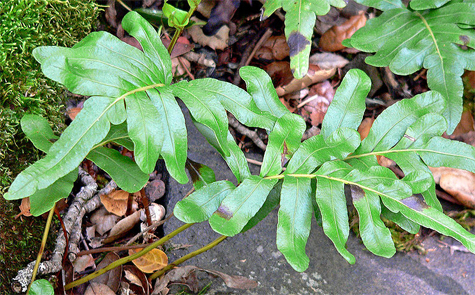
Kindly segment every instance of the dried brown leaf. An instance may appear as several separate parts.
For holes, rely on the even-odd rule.
[[[68,117],[72,120],[74,120],[77,115],[82,109],[81,107],[73,107],[67,110]]]
[[[194,45],[190,44],[189,40],[185,37],[181,36],[182,37],[179,37],[174,47],[170,56],[172,59],[179,56],[191,51],[194,47]],[[163,44],[166,48],[168,48],[171,41],[169,39],[163,38],[161,40]]]
[[[110,243],[111,242],[123,236],[135,226],[140,220],[140,215],[142,211],[143,210],[139,210],[119,221],[111,230],[109,236],[105,239],[104,240],[104,244]]]
[[[141,289],[142,290],[136,290],[135,294],[144,294],[148,295],[150,292],[150,286],[148,281],[147,278],[143,272],[139,270],[136,266],[132,265],[126,265],[125,264],[124,269],[125,278],[131,282],[131,283]],[[132,286],[131,289],[137,289]]]
[[[464,111],[463,111],[461,119],[456,128],[450,137],[453,138],[453,137],[462,135],[471,131],[475,131],[474,126],[474,119],[471,112],[472,111],[466,110]]]
[[[121,190],[117,190],[107,195],[102,195],[100,196],[101,202],[104,206],[108,212],[114,214],[118,216],[122,216],[126,214],[129,195],[129,193],[125,191]]]
[[[475,174],[471,172],[464,170],[452,168],[444,167],[440,167],[436,168],[430,167],[434,177],[435,182],[448,193],[456,199],[465,206],[469,208],[475,209]]]
[[[165,183],[160,179],[156,179],[154,180],[149,182],[145,187],[145,192],[151,202],[154,202],[164,196],[166,190]]]
[[[143,272],[148,273],[153,273],[153,272],[164,268],[168,263],[168,258],[166,254],[162,251],[158,249],[153,249],[141,257],[140,257],[132,261],[135,266]],[[142,250],[143,249],[129,249],[129,255],[132,255]]]
[[[96,230],[101,236],[105,233],[113,228],[116,224],[119,219],[119,217],[113,214],[111,214],[103,207],[101,207],[101,208],[92,213],[92,214],[90,219],[93,224],[96,225]]]
[[[282,60],[289,56],[289,47],[287,43],[286,39],[284,35],[278,36],[272,36],[266,40],[266,41],[262,46],[257,52],[255,56],[259,59],[272,60]]]
[[[77,273],[79,273],[85,270],[86,268],[95,266],[95,262],[94,259],[91,254],[87,254],[89,255],[84,255],[77,257],[73,263],[74,271]]]
[[[318,66],[309,64],[309,70],[306,76],[301,79],[292,79],[292,81],[285,86],[277,87],[276,90],[278,96],[283,96],[289,93],[295,92],[319,82],[326,80],[335,74],[336,69],[332,69],[324,70],[320,69]]]
[[[195,25],[187,29],[194,42],[198,43],[203,46],[208,46],[213,49],[217,49],[221,50],[225,49],[228,45],[229,33],[230,30],[228,26],[222,26],[215,35],[211,36],[207,36],[203,33],[202,26]],[[203,22],[196,17],[192,17],[191,20],[198,22]]]
[[[27,198],[23,198],[21,203],[19,207],[20,211],[20,213],[15,216],[15,220],[16,219],[21,216],[27,216],[25,217],[32,216],[32,215],[30,212],[30,201],[28,196]]]
[[[92,279],[91,282],[92,283],[106,284],[115,294],[119,288],[122,275],[122,265],[115,268],[99,276]],[[115,252],[109,252],[104,258],[98,265],[96,270],[102,269],[120,258]]]
[[[265,67],[265,70],[271,78],[275,87],[283,85],[287,85],[291,81],[293,80],[293,75],[290,68],[290,63],[287,61],[282,61],[280,62],[273,62],[269,64]]]
[[[111,288],[106,285],[101,283],[97,283],[91,282],[84,294],[85,295],[115,295],[115,293]]]
[[[362,140],[367,137],[374,121],[375,119],[371,117],[368,117],[363,120],[358,128],[358,132],[360,133],[361,140]]]
[[[346,47],[342,45],[342,41],[351,37],[357,30],[365,25],[366,21],[366,17],[364,11],[360,11],[359,14],[351,17],[345,22],[343,24],[334,26],[324,33],[319,42],[319,46],[325,51],[329,51],[332,52],[344,49]]]
[[[311,56],[310,55],[309,62],[311,64],[317,65],[322,69],[342,68],[345,66],[349,63],[349,61],[340,55],[326,52],[322,53],[316,53]]]

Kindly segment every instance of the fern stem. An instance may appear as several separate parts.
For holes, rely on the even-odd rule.
[[[35,265],[33,269],[32,277],[26,293],[28,295],[33,282],[34,282],[36,277],[41,260],[46,244],[48,236],[49,231],[51,226],[51,222],[54,215],[56,203],[55,203],[49,212],[43,235],[41,244],[40,249],[38,253]]]
[[[149,277],[149,280],[152,280],[162,275],[167,271],[184,262],[191,258],[192,258],[198,255],[207,251],[216,246],[227,238],[227,236],[220,236],[220,237],[203,247],[180,258],[169,264],[164,268],[156,272]]]
[[[169,240],[176,235],[193,225],[195,223],[190,223],[182,226],[177,229],[164,237],[153,243],[148,246],[142,250],[134,254],[120,259],[115,261],[104,268],[94,272],[78,280],[72,282],[68,284],[63,288],[66,290],[68,290],[74,287],[89,281],[94,278],[99,276],[105,273],[114,268],[136,259],[140,257],[159,246],[163,244]]]
[[[176,28],[176,30],[168,47],[168,52],[171,56],[171,53],[178,39],[182,33],[185,27],[185,25],[181,26],[176,25],[178,26],[174,27]],[[186,16],[186,23],[190,22],[189,21],[189,20],[196,9],[201,0],[197,0],[199,1],[194,1],[196,2],[194,6],[190,6],[190,10],[188,12]]]

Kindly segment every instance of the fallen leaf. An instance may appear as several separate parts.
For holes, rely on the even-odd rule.
[[[156,281],[152,295],[157,295],[162,293],[160,292],[167,290],[167,285],[171,283],[176,284],[185,284],[190,287],[191,292],[197,292],[197,287],[195,291],[194,289],[193,278],[196,278],[196,271],[203,271],[220,277],[225,283],[228,287],[240,289],[249,289],[257,287],[258,283],[254,281],[241,276],[236,276],[228,275],[224,273],[217,271],[204,269],[196,267],[197,266],[187,265],[188,266],[178,267],[170,271],[163,277]]]
[[[322,70],[318,66],[310,64],[309,66],[309,70],[306,76],[301,79],[292,79],[291,82],[284,86],[277,87],[276,90],[278,96],[283,96],[289,93],[295,92],[319,82],[326,80],[335,74],[336,69],[332,69]]]
[[[82,272],[89,267],[93,267],[95,266],[95,262],[93,256],[90,254],[86,255],[84,255],[77,257],[73,263],[73,268],[76,273],[80,273]]]
[[[154,202],[164,196],[166,190],[165,183],[160,179],[153,179],[155,180],[149,182],[145,187],[145,192],[151,202]]]
[[[178,57],[174,57],[176,58],[172,58],[172,75],[175,77],[182,76],[188,73],[189,72],[191,72],[191,64],[188,60],[183,58],[181,59]]]
[[[100,196],[101,202],[104,206],[108,212],[114,214],[118,216],[122,216],[126,214],[129,195],[129,193],[125,191],[121,190],[116,190],[109,194],[105,194]]]
[[[95,283],[91,282],[84,294],[85,295],[115,295],[115,292],[108,287],[107,285],[99,283]]]
[[[142,290],[136,290],[135,294],[149,294],[150,292],[150,286],[148,281],[147,278],[143,272],[139,270],[136,266],[132,265],[126,265],[125,264],[124,269],[125,278],[130,281],[131,284],[140,288]],[[130,287],[134,290],[136,288]]]
[[[101,207],[101,208],[93,212],[91,216],[90,220],[92,224],[96,225],[96,230],[101,236],[105,233],[113,228],[116,224],[119,219],[119,217],[113,214],[111,214],[103,207]]]
[[[216,0],[201,0],[196,10],[198,12],[205,17],[208,18],[210,17],[211,11],[215,5]]]
[[[15,220],[16,219],[21,216],[27,216],[25,217],[32,216],[32,215],[30,212],[30,202],[29,197],[25,197],[27,198],[23,198],[19,207],[20,211],[20,213],[15,216]]]
[[[221,50],[225,49],[228,45],[229,33],[230,30],[228,26],[222,26],[215,35],[211,36],[207,36],[203,33],[202,26],[195,25],[187,29],[188,33],[192,38],[195,43],[198,43],[203,46],[208,46],[214,50],[218,49]],[[198,22],[203,22],[196,17],[192,17],[191,20]]]
[[[469,208],[475,209],[475,174],[471,172],[464,170],[452,168],[444,167],[440,167],[436,168],[430,167],[430,169],[433,174],[435,182],[443,189],[452,196],[465,206]]]
[[[286,85],[291,82],[294,78],[290,68],[290,63],[287,61],[283,61],[279,62],[273,62],[269,64],[265,67],[265,70],[271,78],[273,82],[274,87],[277,87],[282,85]]]
[[[358,132],[360,133],[361,140],[362,140],[368,136],[370,130],[375,119],[371,117],[368,117],[363,120],[358,128]]]
[[[123,219],[118,222],[111,230],[109,236],[102,242],[105,244],[109,243],[123,236],[135,226],[140,220],[140,215],[143,210],[144,209],[137,211]]]
[[[334,26],[324,33],[319,42],[319,46],[325,51],[329,51],[332,52],[344,49],[346,47],[342,45],[342,41],[351,37],[359,28],[363,27],[366,23],[366,17],[364,11],[360,11],[359,14],[351,17],[345,22],[343,24]]]
[[[107,3],[107,5],[105,9],[105,17],[107,21],[113,28],[117,28],[117,21],[116,16],[117,18],[117,12],[115,6],[115,0],[108,0]]]
[[[115,293],[119,288],[122,275],[122,265],[119,266],[99,276],[92,279],[91,283],[105,284]],[[115,261],[119,260],[121,258],[114,252],[109,252],[104,258],[97,266],[96,271],[102,269]],[[101,292],[96,294],[102,294]]]
[[[161,205],[156,203],[151,203],[149,206],[149,210],[152,223],[158,221],[162,220],[165,215],[166,210],[165,210],[164,206]],[[140,220],[142,221],[146,221],[147,219],[145,212],[145,210],[142,210],[142,212],[140,216]]]
[[[463,111],[461,119],[454,131],[451,135],[450,138],[464,134],[475,130],[474,127],[474,120],[471,111],[467,110]]]
[[[289,47],[287,43],[286,39],[284,35],[278,36],[272,36],[266,40],[266,41],[260,48],[256,53],[255,57],[259,59],[272,60],[282,60],[289,56]]]
[[[311,64],[317,65],[322,69],[342,68],[345,66],[349,63],[349,61],[340,55],[326,52],[322,53],[316,53],[311,56],[310,55],[309,62]]]
[[[67,110],[67,114],[71,120],[74,120],[77,115],[82,109],[81,107],[73,107]]]
[[[229,24],[237,9],[240,5],[241,0],[222,0],[217,2],[211,11],[207,23],[203,28],[204,35],[210,36],[215,34],[221,28],[225,25]]]
[[[194,47],[194,45],[190,44],[189,40],[185,37],[181,36],[182,37],[179,37],[174,47],[170,56],[172,59],[179,56],[191,51]],[[166,48],[168,48],[171,41],[169,39],[163,38],[161,40],[163,44]]]
[[[322,123],[324,117],[327,111],[328,107],[333,99],[335,92],[330,82],[327,79],[326,81],[313,85],[310,90],[306,99],[300,103],[297,107],[299,108],[303,108],[302,115],[306,120],[310,122],[312,126],[317,126]]]
[[[134,265],[144,273],[153,273],[153,272],[164,268],[168,263],[168,258],[166,254],[162,251],[158,249],[153,249],[141,257],[140,257],[132,261]],[[141,251],[143,249],[129,249],[129,255],[132,255],[136,253]]]

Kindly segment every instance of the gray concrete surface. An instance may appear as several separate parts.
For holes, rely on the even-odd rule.
[[[306,250],[310,258],[310,265],[307,271],[300,274],[291,268],[277,249],[275,244],[277,217],[277,211],[273,211],[270,215],[250,231],[228,239],[213,249],[186,262],[204,268],[217,270],[232,275],[240,275],[256,280],[259,284],[257,288],[246,291],[228,288],[219,279],[213,279],[211,287],[207,294],[475,294],[475,254],[456,251],[451,255],[448,248],[442,247],[437,241],[439,237],[429,237],[424,243],[425,248],[430,250],[424,257],[416,253],[405,254],[397,253],[393,258],[388,259],[376,256],[366,250],[360,240],[351,234],[348,243],[348,249],[356,258],[356,264],[350,265],[340,256],[329,239],[324,234],[321,228],[313,224]],[[192,125],[188,121],[189,143],[189,156],[192,160],[206,164],[216,172],[218,180],[223,179],[236,180],[217,152],[212,149]],[[193,226],[173,239],[173,243],[193,245],[186,250],[176,250],[170,259],[181,256],[210,242],[220,235],[213,232],[207,222]],[[167,203],[169,210],[190,190],[192,184],[182,185],[170,179]],[[172,217],[163,230],[168,233],[183,223]],[[451,244],[460,244],[447,237],[443,242]],[[252,174],[257,174],[259,168],[251,164]],[[247,156],[257,159],[261,156],[253,154]],[[206,278],[204,284],[211,280]]]

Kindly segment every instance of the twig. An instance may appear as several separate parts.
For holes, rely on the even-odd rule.
[[[97,189],[97,184],[91,176],[87,172],[80,168],[79,171],[79,176],[84,186],[76,196],[74,202],[69,208],[68,212],[63,220],[64,220],[66,231],[70,232],[72,227],[76,222],[78,208],[82,207],[82,204],[93,196]],[[66,240],[63,232],[61,231],[58,235],[52,257],[49,261],[41,262],[38,268],[40,274],[47,274],[57,272],[61,269],[63,255],[66,248]],[[19,271],[17,275],[12,281],[12,288],[14,292],[25,292],[31,279],[35,262],[33,261],[28,264],[25,268]]]
[[[125,246],[129,246],[139,238],[145,234],[149,231],[153,231],[159,226],[163,224],[167,221],[173,216],[173,211],[169,216],[162,220],[155,222],[151,225],[146,228],[141,232],[137,234],[128,241],[125,245]]]
[[[246,158],[246,161],[250,163],[255,165],[262,166],[263,163],[260,161],[259,161],[252,159]]]
[[[142,250],[134,254],[120,259],[113,262],[107,266],[88,275],[78,280],[72,282],[68,284],[64,287],[65,291],[89,281],[94,278],[99,276],[105,273],[114,268],[136,259],[140,257],[159,246],[163,244],[179,233],[183,231],[189,227],[193,225],[193,223],[185,224],[166,236],[148,246]]]
[[[302,107],[312,101],[320,97],[318,94],[316,95],[314,95],[306,99],[297,106],[298,109]]]
[[[267,40],[272,34],[272,29],[268,28],[267,29],[255,46],[251,53],[247,59],[245,63],[245,66],[248,66],[252,60],[256,53]]]
[[[240,133],[247,136],[248,137],[260,148],[264,151],[266,150],[266,146],[255,131],[250,130],[239,122],[232,114],[228,114],[228,118],[229,124],[230,125]]]
[[[241,79],[240,75],[239,74],[239,69],[244,66],[245,66],[248,59],[253,49],[257,43],[260,38],[258,40],[257,36],[258,37],[257,35],[248,45],[242,55],[241,58],[240,62],[237,68],[234,76],[233,83],[234,85],[238,85],[240,83]]]
[[[189,71],[188,67],[186,67],[183,61],[184,57],[178,56],[177,59],[180,64],[182,67],[184,69],[191,80],[195,80],[195,78],[193,74]]]
[[[205,246],[180,258],[169,264],[164,268],[163,269],[156,272],[149,277],[149,280],[152,280],[160,276],[166,272],[167,271],[184,262],[189,259],[194,257],[202,253],[207,251],[212,248],[216,246],[227,238],[227,236],[220,236],[219,238]]]

